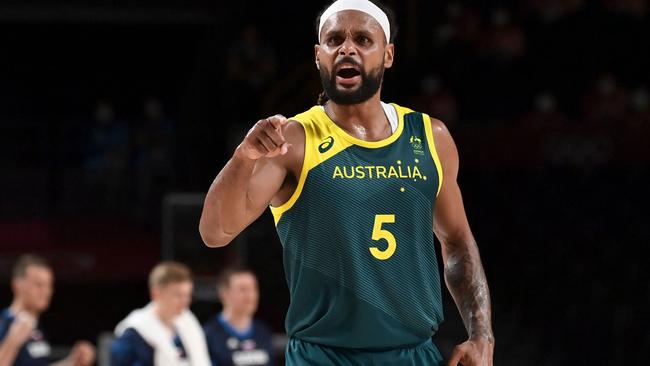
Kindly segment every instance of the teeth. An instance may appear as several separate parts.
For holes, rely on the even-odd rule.
[[[338,69],[342,70],[347,69],[351,69],[356,70],[357,68],[355,66],[345,65],[346,66],[342,66]]]

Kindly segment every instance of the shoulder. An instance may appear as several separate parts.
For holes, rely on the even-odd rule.
[[[459,161],[459,157],[457,147],[451,134],[446,125],[440,120],[435,118],[429,117],[431,126],[431,130],[433,137],[436,152],[441,162],[442,168],[446,175],[452,173],[454,176],[458,169]]]
[[[395,107],[397,111],[403,115],[414,113],[421,114],[427,130],[430,126],[430,131],[434,140],[437,152],[441,155],[446,155],[447,150],[452,147],[455,147],[452,137],[446,125],[440,120],[430,116],[426,113],[413,110],[409,108],[398,105],[394,103],[390,103]]]
[[[309,135],[319,125],[324,123],[324,118],[323,107],[319,105],[315,105],[307,110],[288,118],[288,123],[283,126],[283,132],[288,141],[292,143],[294,142],[304,142],[308,133]]]
[[[9,313],[8,309],[6,309],[1,312],[0,313],[0,341],[5,337],[8,330],[14,319],[14,317]]]
[[[224,332],[223,328],[216,318],[217,317],[213,317],[212,319],[208,321],[203,324],[203,330],[207,337],[211,336],[215,336]]]
[[[226,338],[225,332],[222,327],[217,320],[216,317],[212,317],[209,321],[203,324],[203,329],[206,342],[209,351],[212,357],[214,357],[224,350]]]
[[[421,114],[425,122],[428,120],[431,122],[432,126],[444,127],[444,124],[439,120],[434,118],[423,112],[418,111],[405,106],[392,102],[386,104],[392,105],[399,114],[404,115],[413,114],[411,113]]]
[[[130,366],[136,364],[150,364],[147,362],[140,362],[145,361],[150,357],[153,349],[145,341],[136,330],[132,328],[128,328],[117,338],[113,341],[110,347],[110,362],[111,366]]]
[[[403,115],[414,113],[421,114],[423,119],[425,123],[430,123],[434,137],[438,137],[438,135],[446,133],[449,134],[447,128],[444,123],[440,120],[430,116],[426,113],[414,110],[407,107],[401,106],[395,103],[389,103],[394,106],[397,111]]]
[[[417,112],[410,108],[403,106],[400,105],[396,103],[390,102],[391,103],[386,103],[394,107],[398,115],[402,115],[402,116],[413,113]]]
[[[314,138],[325,132],[323,131],[328,131],[331,125],[330,120],[326,113],[325,113],[322,105],[315,105],[309,109],[292,117],[288,118],[291,121],[285,127],[291,128],[296,132],[301,135],[302,139],[305,140]]]
[[[297,114],[290,118],[289,119],[297,122],[301,124],[307,124],[311,123],[315,120],[319,119],[323,107],[319,105],[315,105],[307,110]]]
[[[272,332],[268,326],[263,322],[257,319],[254,320],[255,332],[256,334],[270,337],[272,334]]]
[[[421,115],[432,152],[434,154],[439,158],[443,171],[448,172],[457,170],[458,160],[458,152],[455,143],[449,130],[445,124],[439,119],[432,117],[425,113],[412,110],[408,108],[399,106],[393,103],[392,103],[398,111],[401,111],[404,115],[414,113]]]
[[[133,328],[128,328],[118,337],[114,340],[112,346],[115,350],[129,348],[133,348],[144,345],[148,345],[142,336]]]
[[[432,117],[427,117],[430,119],[430,123],[431,125],[434,138],[439,139],[451,139],[451,135],[446,125],[440,120]]]
[[[289,119],[286,124],[282,128],[282,132],[285,138],[288,142],[293,144],[297,143],[304,142],[305,138],[305,128],[303,123],[294,119]]]

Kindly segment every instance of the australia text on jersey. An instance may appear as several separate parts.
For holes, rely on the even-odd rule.
[[[332,179],[417,179],[427,180],[426,175],[423,175],[417,165],[402,165],[400,160],[397,164],[389,165],[382,165],[334,166],[332,175]],[[415,163],[419,162],[416,158]]]

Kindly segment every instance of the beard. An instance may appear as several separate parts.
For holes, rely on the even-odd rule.
[[[379,89],[382,83],[384,71],[384,66],[382,62],[377,68],[366,72],[360,68],[361,81],[359,86],[353,90],[338,89],[336,82],[336,74],[322,66],[319,71],[322,85],[325,93],[328,98],[334,102],[341,105],[349,105],[358,104],[366,101],[372,97]],[[344,62],[351,63],[360,66],[353,59],[343,58],[337,65]]]

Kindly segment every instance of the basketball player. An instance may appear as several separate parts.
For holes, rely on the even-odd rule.
[[[337,0],[319,16],[315,61],[324,88],[323,103],[289,119],[279,115],[260,120],[253,126],[207,192],[200,224],[201,236],[209,247],[225,246],[270,205],[283,247],[284,263],[291,299],[286,319],[286,329],[290,338],[286,351],[287,365],[442,365],[442,357],[430,340],[443,319],[441,291],[433,239],[435,233],[441,242],[445,279],[466,326],[470,338],[453,350],[447,365],[492,365],[493,339],[489,292],[478,249],[468,224],[456,178],[459,165],[457,149],[443,122],[398,105],[382,103],[380,93],[384,70],[393,65],[395,26],[389,20],[388,11],[367,0]]]
[[[54,274],[47,260],[38,256],[27,254],[19,257],[13,268],[11,284],[14,297],[10,307],[0,312],[0,366],[41,366],[48,365],[51,361],[51,347],[39,321],[40,315],[48,309],[53,292]],[[68,357],[52,364],[58,366],[88,366],[93,364],[95,360],[95,347],[87,341],[79,341],[73,347]]]

